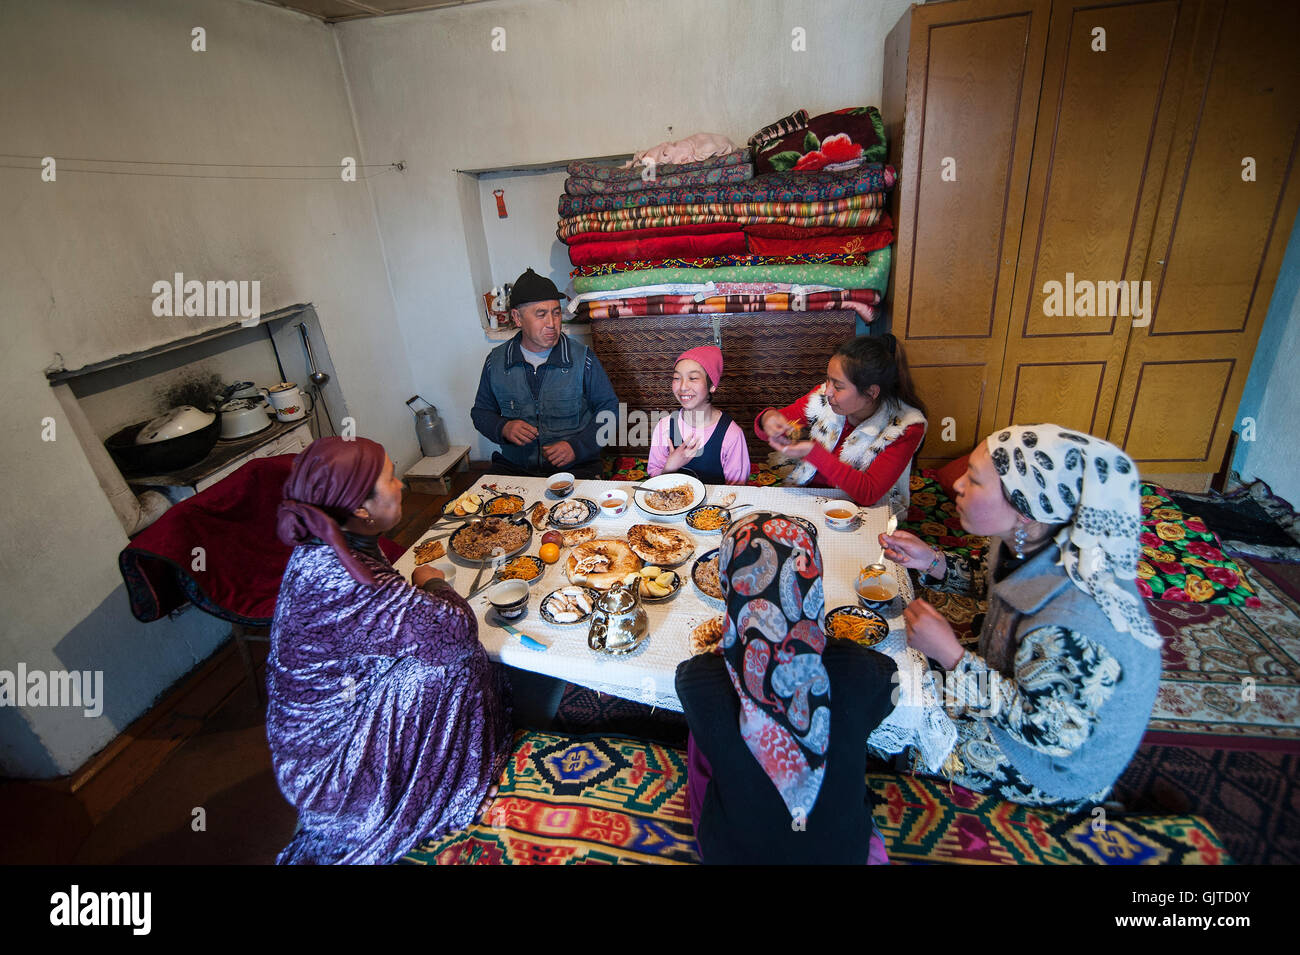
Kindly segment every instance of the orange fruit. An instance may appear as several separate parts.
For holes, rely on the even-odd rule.
[[[547,543],[542,545],[539,551],[539,556],[542,561],[547,564],[553,564],[558,560],[560,552],[559,547],[553,543]]]

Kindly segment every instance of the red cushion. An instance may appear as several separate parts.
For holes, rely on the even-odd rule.
[[[935,472],[935,478],[950,497],[955,497],[954,484],[967,470],[970,454],[967,453],[943,466]]]
[[[253,459],[216,484],[170,508],[154,523],[133,538],[118,558],[133,613],[142,623],[157,619],[189,600],[205,611],[223,619],[258,626],[267,625],[273,616],[283,573],[293,548],[281,542],[276,534],[276,519],[284,485],[296,456],[289,454]],[[404,552],[400,546],[381,537],[380,547],[391,561]],[[204,548],[200,561],[194,547]]]

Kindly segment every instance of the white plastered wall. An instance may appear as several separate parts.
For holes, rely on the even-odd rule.
[[[719,132],[742,144],[758,129],[801,107],[814,114],[846,106],[880,103],[884,38],[909,4],[903,0],[661,0],[504,0],[338,25],[340,45],[364,148],[373,156],[397,156],[409,164],[408,174],[372,182],[395,300],[417,390],[440,408],[454,443],[467,443],[483,458],[492,448],[474,432],[469,415],[485,355],[492,347],[480,330],[482,302],[467,250],[465,214],[479,214],[461,193],[456,171],[553,164],[573,158],[621,155],[698,132]],[[494,240],[509,219],[486,223],[492,258],[513,261],[507,244]],[[542,250],[553,240],[554,218],[542,225],[529,214],[527,227],[547,230],[536,239]],[[806,50],[791,49],[796,27],[805,30]],[[492,51],[496,28],[504,29],[505,51]],[[471,237],[485,234],[481,222],[469,228]],[[494,284],[514,278],[491,273]]]
[[[127,540],[42,372],[54,362],[70,369],[158,345],[230,320],[156,318],[151,312],[151,284],[178,271],[191,278],[260,280],[262,312],[300,301],[314,302],[358,432],[383,442],[400,467],[419,454],[404,401],[413,390],[366,181],[346,184],[332,171],[346,155],[362,160],[333,29],[302,15],[248,0],[17,0],[0,5],[0,121],[5,153],[57,158],[57,180],[42,183],[37,161],[6,158],[0,171],[0,330],[0,481],[8,498],[0,524],[0,668],[103,670],[104,714],[95,720],[69,709],[0,707],[0,775],[51,776],[72,771],[140,715],[177,679],[212,653],[229,628],[196,610],[146,625],[132,618],[115,559]],[[250,164],[324,164],[325,181],[197,179],[73,173],[82,158]],[[309,170],[234,169],[231,174],[306,175]],[[205,28],[207,52],[191,50],[192,28]],[[54,418],[56,441],[42,441],[42,419]],[[183,166],[118,169],[193,172]]]

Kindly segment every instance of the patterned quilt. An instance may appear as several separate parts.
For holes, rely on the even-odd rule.
[[[866,193],[848,198],[811,202],[681,203],[670,205],[621,209],[576,214],[559,218],[556,236],[565,243],[584,233],[655,229],[715,223],[754,224],[779,224],[801,227],[868,228],[878,225],[884,216],[885,193]]]
[[[864,267],[870,264],[870,256],[862,253],[792,253],[780,255],[736,254],[689,258],[677,257],[653,260],[625,260],[576,266],[570,273],[573,278],[593,276],[613,275],[630,271],[657,269],[704,269],[722,267],[784,265],[830,265],[852,267]]]
[[[574,737],[522,730],[485,820],[462,831],[422,843],[400,861],[409,864],[677,864],[699,862],[687,801],[685,753],[657,743],[602,736]],[[893,862],[989,864],[1227,864],[1230,860],[1213,830],[1201,819],[1188,816],[1115,815],[1110,818],[1066,814],[1012,804],[928,779],[885,773],[866,774],[877,803],[874,814]]]
[[[853,303],[868,307],[856,310],[866,318],[874,314],[874,306],[879,303],[880,295],[875,289],[842,289],[794,294],[787,292],[729,292],[725,294],[703,296],[666,294],[595,300],[581,303],[575,312],[575,320],[588,321],[621,317],[690,314],[731,314],[743,312],[809,311],[844,309]]]
[[[871,193],[883,193],[893,188],[896,180],[894,167],[877,163],[869,163],[845,173],[819,172],[775,172],[742,181],[654,188],[631,192],[577,195],[563,194],[558,201],[558,215],[563,218],[589,213],[615,210],[688,204],[812,203]]]
[[[770,264],[707,268],[661,268],[574,277],[571,284],[575,294],[598,291],[611,291],[629,287],[662,284],[720,282],[776,282],[804,285],[823,285],[839,288],[874,289],[883,297],[888,288],[891,249],[887,247],[870,254],[864,266],[848,266],[832,264]]]
[[[752,164],[734,164],[730,165],[673,172],[662,172],[656,166],[653,178],[647,174],[643,179],[640,171],[645,168],[638,166],[637,176],[619,179],[593,178],[571,176],[565,180],[564,188],[569,195],[622,194],[658,189],[738,183],[753,179],[754,171]]]
[[[567,164],[566,171],[570,177],[611,181],[639,180],[643,172],[643,166],[639,164],[628,166],[618,163],[575,160]],[[746,148],[737,151],[690,163],[678,164],[661,163],[656,166],[657,174],[668,175],[750,163],[750,152]]]

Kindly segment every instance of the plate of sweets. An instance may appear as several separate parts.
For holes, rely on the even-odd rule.
[[[549,522],[552,527],[572,529],[582,527],[594,520],[600,509],[594,501],[586,498],[568,498],[553,505],[549,511]]]

